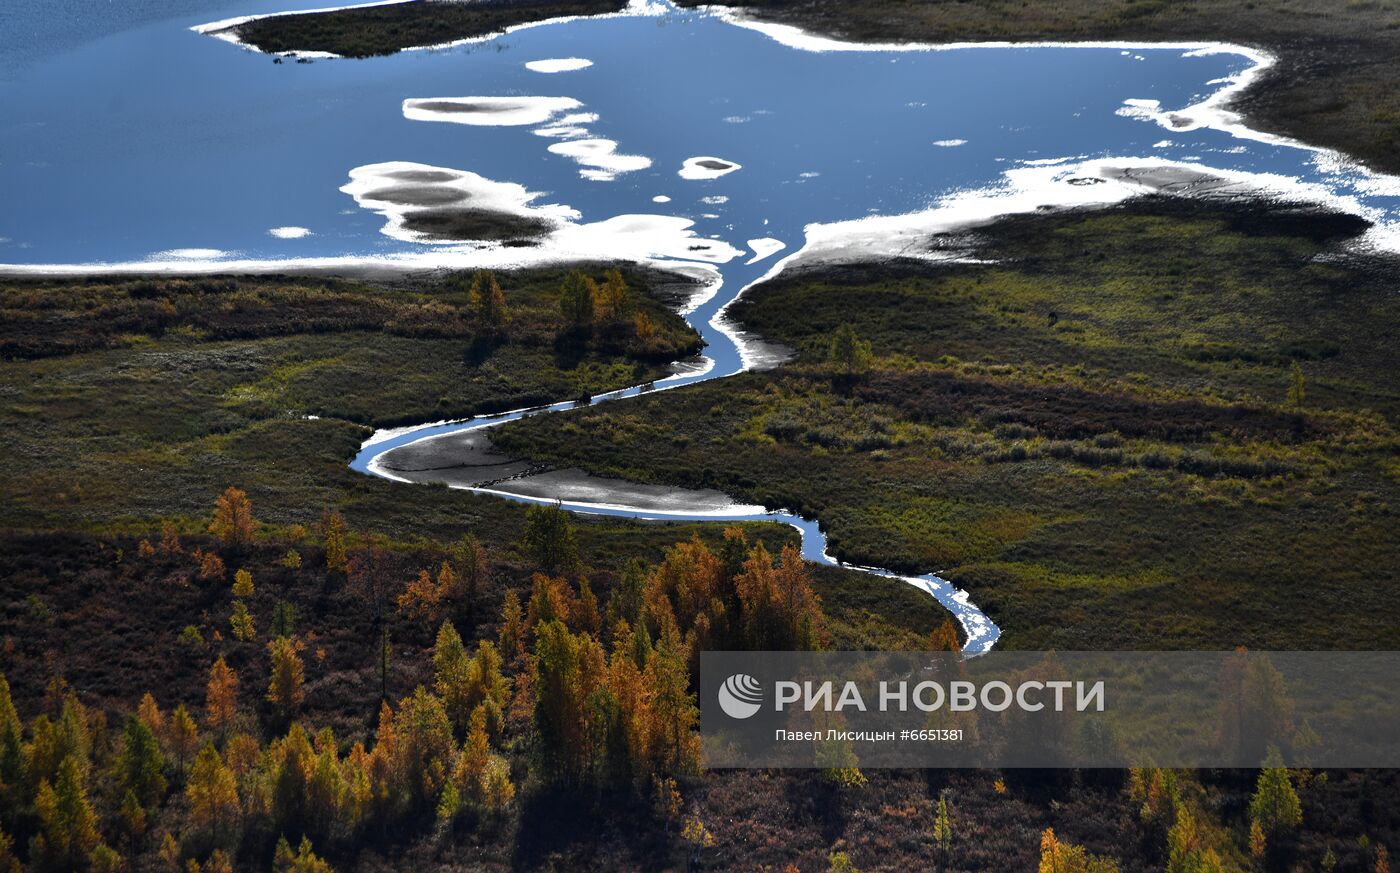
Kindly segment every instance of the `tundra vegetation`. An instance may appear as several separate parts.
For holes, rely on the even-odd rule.
[[[345,468],[370,426],[428,420],[613,388],[662,373],[661,360],[695,349],[695,336],[657,300],[661,276],[587,268],[397,282],[253,278],[4,283],[0,407],[11,455],[0,481],[0,674],[0,871],[530,869],[1038,869],[1051,871],[1388,870],[1400,780],[1393,772],[1286,770],[1267,757],[1252,771],[860,771],[855,760],[814,772],[699,772],[695,755],[695,655],[701,648],[953,649],[959,636],[932,600],[912,588],[799,561],[788,529],[583,519],[439,488],[399,486]],[[951,573],[1008,628],[1011,645],[1203,644],[1286,639],[1333,646],[1330,630],[1348,621],[1353,645],[1383,645],[1392,627],[1385,525],[1395,484],[1393,351],[1383,263],[1327,256],[1356,226],[1335,218],[1149,204],[1108,213],[1017,219],[978,233],[999,263],[973,267],[902,263],[786,277],[738,309],[746,326],[794,345],[800,356],[784,369],[531,422],[508,437],[542,458],[549,427],[589,450],[584,465],[682,479],[819,511],[842,551]],[[1242,568],[1272,552],[1258,577]]]
[[[761,286],[732,309],[745,328],[798,350],[795,360],[774,370],[508,425],[493,434],[496,445],[519,457],[647,482],[716,488],[746,501],[790,508],[820,520],[836,555],[856,563],[943,574],[959,585],[1003,627],[1002,645],[1015,648],[1389,648],[1400,642],[1396,524],[1400,482],[1396,259],[1345,250],[1362,225],[1354,219],[1310,211],[1150,200],[1111,210],[1013,218],[944,244],[969,246],[979,263],[900,262],[792,272]]]

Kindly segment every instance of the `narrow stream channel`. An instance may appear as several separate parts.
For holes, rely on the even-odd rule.
[[[850,565],[835,559],[828,550],[827,538],[816,520],[808,519],[782,508],[734,507],[738,511],[672,512],[619,504],[559,500],[559,505],[570,512],[632,518],[650,521],[699,522],[777,522],[793,526],[801,536],[801,555],[809,561],[861,571],[883,580],[898,580],[929,594],[954,615],[965,633],[964,652],[977,655],[991,650],[999,637],[999,628],[971,599],[967,593],[938,575],[906,576],[881,568]],[[730,304],[768,275],[745,285],[724,281],[723,272],[697,304],[683,314],[687,322],[700,333],[705,343],[703,367],[690,369],[654,383],[639,385],[592,397],[591,404],[614,402],[639,395],[732,376],[753,367],[753,353],[724,315]],[[389,452],[407,446],[495,426],[521,418],[577,408],[576,401],[564,401],[550,405],[444,423],[377,433],[364,444],[350,466],[357,471],[401,482],[409,481],[393,474],[380,463]],[[553,499],[511,491],[511,479],[486,486],[451,486],[532,504],[555,503]]]

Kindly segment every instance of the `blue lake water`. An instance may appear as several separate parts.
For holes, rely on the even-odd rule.
[[[625,213],[668,213],[695,219],[701,236],[719,235],[741,249],[749,238],[776,237],[796,249],[806,223],[917,210],[952,190],[988,185],[1017,162],[1071,156],[1197,157],[1207,165],[1326,180],[1305,150],[1247,142],[1208,128],[1180,134],[1117,113],[1126,99],[1154,99],[1170,109],[1194,104],[1220,86],[1207,84],[1249,66],[1248,59],[1228,53],[1186,58],[1180,49],[1130,51],[1108,48],[976,48],[937,52],[807,52],[786,47],[761,34],[694,12],[578,21],[521,30],[487,43],[359,61],[273,64],[270,58],[188,31],[194,23],[288,6],[255,0],[135,27],[27,65],[0,86],[1,264],[137,261],[171,249],[215,249],[255,258],[355,255],[414,248],[380,234],[384,221],[340,192],[352,168],[385,161],[406,161],[469,170],[489,178],[520,182],[549,202],[572,205],[590,222]],[[407,120],[403,100],[470,95],[537,95],[574,97],[599,116],[589,132],[617,142],[621,152],[651,158],[652,166],[605,182],[582,179],[576,162],[545,150],[553,142],[524,127],[481,127]],[[716,155],[742,164],[744,169],[713,181],[686,181],[676,175],[683,160],[696,155]],[[528,60],[586,57],[594,66],[574,73],[542,74],[525,69]],[[286,225],[307,227],[313,236],[279,241],[266,231]],[[1393,213],[1397,198],[1371,198]],[[21,0],[41,17],[49,5]],[[965,139],[957,148],[931,144]],[[727,195],[723,205],[700,200]]]
[[[689,316],[709,344],[710,372],[679,377],[671,385],[738,371],[739,349],[714,320],[717,309],[803,244],[806,225],[925,210],[951,193],[999,185],[1008,170],[1059,159],[1156,158],[1309,183],[1387,222],[1400,218],[1400,195],[1295,145],[1267,143],[1208,126],[1180,132],[1122,111],[1126,101],[1156,100],[1166,111],[1197,105],[1254,62],[1239,53],[1195,53],[1179,48],[1059,47],[970,47],[944,51],[806,51],[704,12],[680,11],[545,24],[479,43],[372,59],[282,63],[189,29],[225,17],[297,8],[294,0],[252,0],[240,3],[152,1],[118,6],[91,22],[53,13],[73,5],[9,0],[0,33],[0,265],[131,263],[187,248],[247,260],[382,256],[442,250],[385,234],[386,218],[341,191],[356,168],[393,161],[466,171],[540,192],[534,203],[572,206],[582,224],[635,214],[679,216],[694,221],[693,232],[745,252],[718,267],[725,289]],[[472,97],[570,97],[582,106],[538,124],[484,126],[408,119],[404,100]],[[613,141],[619,154],[648,158],[650,165],[601,179],[550,146],[575,140],[536,134],[569,114],[588,113],[587,138]],[[714,180],[681,178],[685,160],[712,155],[742,166]],[[529,70],[526,62],[556,58],[587,58],[587,69],[549,74]],[[361,454],[359,470],[388,446],[477,425],[467,423],[405,435]],[[823,540],[811,521],[768,515],[802,527],[807,556],[821,559]],[[749,239],[781,240],[787,250],[750,265]],[[268,231],[291,225],[310,235],[282,240]],[[956,607],[952,588],[930,575],[947,589],[932,593]],[[966,626],[983,618],[972,608],[959,613]],[[989,620],[982,641],[996,640]]]

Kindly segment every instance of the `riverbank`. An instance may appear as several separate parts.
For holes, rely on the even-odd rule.
[[[734,7],[746,18],[789,25],[853,42],[1122,41],[1146,42],[1222,41],[1262,47],[1278,57],[1275,65],[1231,106],[1246,116],[1251,127],[1340,151],[1381,172],[1400,172],[1400,8],[1385,2],[1334,3],[1317,0],[1284,3],[1241,3],[1230,0],[1201,0],[1188,4],[1151,0],[1073,0],[1052,4],[980,0],[951,3],[909,3],[898,0],[752,0]],[[696,0],[677,0],[677,6],[704,6]]]

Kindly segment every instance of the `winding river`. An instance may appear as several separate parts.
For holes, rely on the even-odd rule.
[[[524,266],[577,259],[638,261],[700,278],[702,289],[683,314],[706,344],[702,363],[684,362],[668,379],[591,398],[596,404],[724,377],[773,362],[768,350],[726,321],[725,310],[738,296],[791,263],[893,256],[931,257],[929,234],[1047,207],[1108,204],[1147,192],[1295,198],[1360,214],[1375,223],[1366,244],[1400,248],[1400,180],[1375,175],[1334,153],[1252,131],[1228,110],[1228,101],[1271,61],[1257,51],[1226,45],[849,45],[743,21],[722,9],[684,10],[641,0],[620,15],[548,22],[461,44],[365,60],[270,58],[239,45],[229,20],[324,0],[200,0],[196,7],[153,0],[103,35],[43,32],[55,18],[43,3],[13,7],[0,50],[21,60],[0,70],[0,186],[10,194],[0,213],[0,273],[21,276],[129,272],[392,271]],[[800,530],[804,558],[835,565],[818,523],[775,507],[742,506],[717,493],[665,492],[625,483],[502,476],[448,484],[522,501],[560,501],[570,511],[662,520],[775,521]],[[394,460],[448,446],[456,452],[504,421],[574,408],[570,401],[535,409],[375,434],[353,460],[354,470],[403,481],[430,481]],[[867,573],[916,585],[957,616],[972,654],[992,648],[1000,631],[966,594],[938,575],[908,576],[862,566]],[[511,244],[463,241],[449,229],[485,215],[526,230]],[[39,49],[12,53],[19,40]]]
[[[563,495],[545,496],[516,489],[516,480],[508,479],[485,486],[453,486],[525,502],[558,504],[572,512],[626,517],[646,520],[736,522],[780,522],[794,527],[801,534],[801,551],[804,559],[833,566],[851,567],[882,578],[904,581],[933,596],[956,617],[965,634],[965,651],[975,655],[990,650],[1000,634],[997,625],[972,602],[968,594],[938,575],[904,576],[881,568],[858,567],[838,561],[828,551],[826,538],[817,522],[782,509],[736,506],[707,509],[703,511],[659,510],[654,506],[564,499]],[[665,390],[730,376],[748,369],[753,356],[744,356],[736,330],[724,318],[724,309],[752,285],[724,287],[723,280],[716,280],[701,302],[685,313],[685,318],[705,340],[705,361],[697,370],[684,371],[663,380],[592,397],[591,404],[619,401],[649,391]],[[385,468],[383,460],[399,449],[479,431],[521,418],[577,408],[577,401],[566,401],[546,406],[377,434],[366,443],[351,465],[354,470],[401,481],[409,481]],[[681,490],[674,495],[674,502],[686,503],[691,496]],[[604,493],[608,490],[605,480],[598,480]]]

